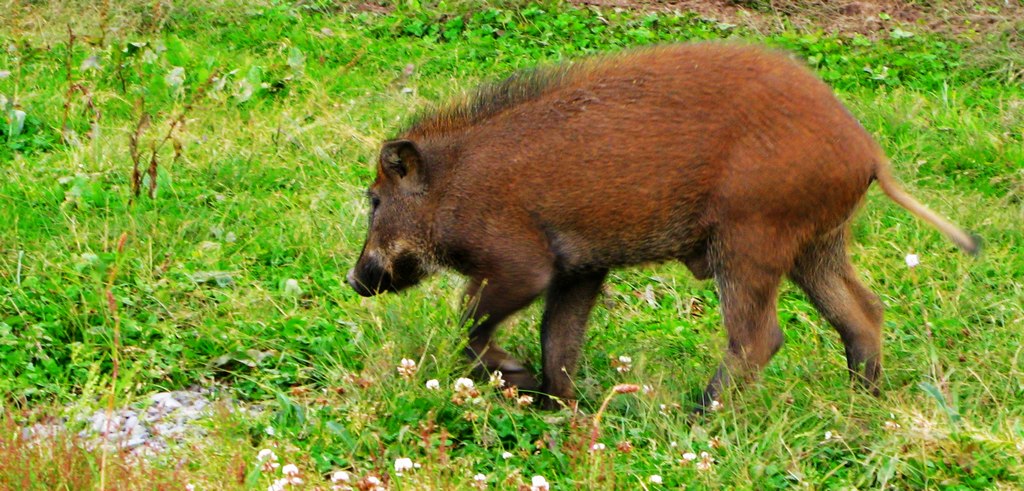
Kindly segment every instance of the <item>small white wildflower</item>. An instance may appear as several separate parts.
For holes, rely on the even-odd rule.
[[[185,491],[195,491],[195,487],[193,484],[189,483],[185,485]]]
[[[348,472],[339,470],[331,474],[331,481],[336,483],[339,482],[349,482],[351,478],[350,474]]]
[[[920,264],[919,256],[916,254],[907,254],[905,258],[905,262],[908,267],[913,268]]]
[[[501,457],[506,460],[512,458],[513,456],[513,454],[507,451],[502,453]]]
[[[713,400],[710,405],[709,407],[710,411],[716,411],[720,410],[724,407],[722,403],[717,400]]]
[[[477,473],[473,478],[474,482],[473,484],[475,488],[482,489],[486,489],[487,485],[487,476],[481,473]]]
[[[660,485],[663,483],[663,478],[659,475],[652,475],[648,478],[649,482],[653,484]]]
[[[429,390],[437,390],[440,388],[440,384],[438,380],[436,379],[431,379],[426,382],[426,388]]]
[[[701,452],[700,456],[701,460],[696,464],[696,468],[701,471],[707,471],[711,469],[714,463],[714,459],[706,452]]]
[[[1016,447],[1018,451],[1024,452],[1024,441],[1021,441],[1016,443]]]
[[[645,395],[651,395],[654,391],[653,387],[649,385],[645,384],[642,387],[642,393]]]
[[[261,449],[257,455],[257,459],[262,462],[268,459],[273,460],[277,460],[276,454],[270,449]]]
[[[9,77],[11,75],[11,71],[7,70],[0,70],[0,79],[4,79]]]
[[[278,458],[274,452],[270,449],[261,449],[257,455],[257,459],[262,465],[262,470],[269,473],[281,465],[277,463]]]
[[[400,364],[397,368],[398,373],[404,378],[409,379],[417,372],[418,368],[416,363],[413,359],[401,358]]]
[[[287,464],[282,467],[281,471],[283,475],[290,476],[296,476],[299,474],[299,470],[297,466],[293,464]]]
[[[490,375],[489,384],[496,388],[500,388],[504,387],[505,383],[502,372],[500,370],[494,372]]]
[[[458,378],[454,384],[454,394],[451,401],[459,406],[465,403],[467,399],[477,398],[480,394],[472,380],[465,378]]]
[[[884,427],[886,430],[893,431],[901,428],[901,425],[891,420],[884,423]]]
[[[401,476],[403,472],[409,470],[413,468],[413,461],[409,458],[400,458],[395,460],[394,467],[397,476]]]
[[[531,395],[520,395],[517,400],[517,404],[524,407],[529,405],[533,403],[534,399]]]
[[[288,483],[286,479],[278,479],[273,482],[269,487],[268,485],[267,491],[284,491]]]
[[[682,456],[685,461],[691,461],[695,460],[697,457],[696,453],[690,452],[685,452]]]
[[[622,355],[617,358],[618,359],[613,360],[612,364],[615,369],[620,373],[628,373],[631,369],[632,358],[628,356]]]
[[[603,443],[597,442],[599,443],[594,443],[591,447],[591,451],[601,451],[606,449],[606,445]]]
[[[824,440],[827,441],[832,440],[833,438],[837,439],[839,438],[838,434],[835,434],[831,431],[826,431],[824,434]]]
[[[534,476],[531,480],[531,491],[549,491],[550,486],[544,477],[540,476]]]
[[[271,426],[267,426],[264,431],[265,431],[266,434],[270,436],[274,436],[276,432],[274,428]]]
[[[677,442],[673,441],[669,443],[671,448],[676,448],[678,446]]]

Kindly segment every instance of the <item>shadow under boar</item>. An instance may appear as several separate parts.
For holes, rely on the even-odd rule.
[[[705,390],[702,403],[713,401],[734,375],[757,373],[781,347],[784,337],[777,322],[776,297],[782,276],[790,276],[841,335],[851,375],[876,392],[881,363],[882,304],[857,278],[846,251],[850,219],[874,180],[892,200],[938,228],[962,249],[975,254],[980,242],[899,190],[882,150],[822,81],[788,55],[749,46],[709,43],[655,47],[563,66],[518,73],[452,106],[421,116],[381,149],[376,179],[367,192],[372,205],[368,238],[347,282],[362,296],[407,288],[438,267],[449,267],[467,276],[471,326],[467,352],[483,369],[501,371],[507,381],[523,389],[542,391],[546,408],[574,397],[573,380],[588,317],[610,268],[670,260],[681,260],[698,279],[715,278],[729,344],[722,363]],[[546,299],[541,327],[542,381],[491,340],[498,324],[545,293]]]

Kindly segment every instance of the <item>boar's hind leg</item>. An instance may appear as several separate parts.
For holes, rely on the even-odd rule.
[[[878,298],[859,282],[845,250],[845,229],[841,229],[817,240],[799,256],[790,276],[807,294],[814,305],[838,331],[844,344],[851,377],[863,383],[874,393],[878,393],[877,382],[881,369],[881,327],[883,312],[882,306]]]
[[[546,288],[550,277],[549,273],[538,274],[529,279],[519,278],[515,280],[507,280],[500,277],[484,279],[476,278],[472,279],[466,293],[469,300],[466,315],[470,324],[469,344],[466,349],[466,354],[488,372],[500,370],[508,383],[525,390],[537,390],[538,384],[533,374],[521,363],[490,340],[502,321],[512,314],[528,305]]]
[[[759,262],[757,256],[745,253],[719,258],[715,267],[715,277],[718,287],[723,320],[728,334],[728,347],[723,361],[704,392],[701,403],[704,407],[716,400],[723,389],[728,386],[734,376],[753,376],[766,364],[782,345],[784,337],[779,327],[776,312],[777,291],[784,269]]]
[[[574,389],[571,379],[575,371],[586,328],[586,323],[607,273],[606,268],[584,274],[557,274],[549,288],[541,328],[541,338],[543,357],[543,379],[542,392],[547,395],[541,401],[543,406],[550,409],[557,408],[556,398],[568,401],[574,399]]]

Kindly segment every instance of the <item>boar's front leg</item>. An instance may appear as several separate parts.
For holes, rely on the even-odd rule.
[[[548,409],[557,409],[558,399],[566,401],[574,399],[574,389],[571,379],[575,372],[588,318],[608,271],[606,268],[582,274],[572,274],[560,273],[556,275],[548,289],[546,303],[541,328],[541,338],[543,357],[543,377],[541,405]]]
[[[466,292],[468,308],[466,314],[471,326],[466,354],[488,372],[500,370],[506,383],[524,390],[535,390],[539,387],[536,379],[527,367],[492,342],[492,337],[497,328],[508,316],[530,304],[548,285],[551,275],[547,267],[532,267],[513,272],[506,270],[491,274],[486,277],[476,277],[472,278]]]

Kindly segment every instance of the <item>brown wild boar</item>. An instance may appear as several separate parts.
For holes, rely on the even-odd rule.
[[[860,283],[845,251],[851,217],[873,180],[894,201],[939,229],[965,251],[976,253],[979,241],[921,205],[897,186],[881,148],[820,80],[789,55],[749,46],[708,43],[648,48],[563,66],[519,73],[449,107],[421,116],[381,148],[376,179],[367,192],[372,205],[367,241],[347,281],[361,296],[403,290],[441,266],[470,277],[467,293],[473,304],[467,353],[487,370],[500,370],[511,384],[548,394],[541,402],[548,407],[573,398],[573,379],[589,313],[610,268],[679,259],[700,279],[715,278],[729,342],[724,360],[705,390],[703,402],[711,402],[735,374],[755,374],[779,350],[784,338],[777,321],[776,296],[783,275],[798,284],[843,339],[850,374],[876,392],[882,357],[880,300]],[[503,320],[544,293],[547,298],[541,326],[542,376],[539,386],[527,368],[491,341],[495,330]]]

